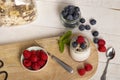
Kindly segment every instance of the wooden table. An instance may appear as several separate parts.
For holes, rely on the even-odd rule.
[[[97,24],[94,26],[92,26],[92,30],[96,29],[97,30],[100,32],[100,37],[105,39],[107,43],[106,47],[112,46],[115,48],[116,54],[115,58],[114,59],[110,61],[109,68],[108,66],[107,80],[120,80],[120,75],[119,77],[120,71],[120,58],[119,60],[120,54],[120,44],[119,46],[120,38],[120,16],[120,1],[116,0],[112,1],[114,0],[37,0],[38,17],[34,22],[30,24],[17,27],[0,27],[0,43],[1,45],[11,43],[24,41],[36,39],[40,38],[56,36],[59,35],[65,31],[66,31],[66,28],[61,24],[59,14],[63,7],[70,4],[74,4],[80,7],[82,15],[82,17],[86,18],[87,22],[90,18],[94,18],[97,20]],[[105,53],[99,53],[99,63],[98,68],[96,74],[89,80],[100,80],[100,76],[101,76],[105,66],[106,62],[106,60]],[[87,35],[92,39],[91,31],[84,31],[80,33],[82,33]],[[80,32],[77,27],[72,31],[75,32]]]

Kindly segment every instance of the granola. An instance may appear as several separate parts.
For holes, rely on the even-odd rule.
[[[11,26],[25,24],[33,21],[36,17],[36,9],[35,4],[32,0],[26,0],[23,1],[23,0],[22,0],[23,2],[24,3],[18,4],[17,5],[16,0],[11,0],[8,1],[4,0],[0,0],[0,20],[1,18],[0,22],[0,26]],[[24,1],[26,1],[27,2],[28,1],[28,3],[24,4],[26,3]],[[17,0],[18,1],[20,0]]]

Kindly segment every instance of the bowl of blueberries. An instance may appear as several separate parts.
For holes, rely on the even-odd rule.
[[[62,22],[63,23],[65,27],[72,28],[73,28],[79,25],[79,20],[81,16],[80,9],[79,7],[73,5],[69,5],[67,6],[62,10],[60,15]]]

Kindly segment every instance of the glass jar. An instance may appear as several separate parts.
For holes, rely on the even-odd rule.
[[[32,22],[34,19],[35,21],[36,15],[36,5],[34,1],[35,0],[0,0],[0,20],[1,18],[0,22],[0,26],[11,26],[20,25]]]
[[[65,7],[61,12],[60,17],[63,25],[68,28],[74,28],[78,26],[79,24],[79,22],[81,15],[79,7],[73,5],[69,5]]]
[[[78,37],[79,36],[74,36],[71,41],[70,44],[70,54],[72,58],[76,61],[83,61],[87,59],[90,55],[90,49],[91,51],[90,47],[90,43],[88,39],[89,38],[87,38],[83,36],[83,37],[85,41],[81,43],[77,43],[76,39],[77,41]],[[74,46],[73,42],[74,43],[74,42],[78,44],[76,45],[78,46]],[[84,45],[83,46],[83,44],[84,44]]]

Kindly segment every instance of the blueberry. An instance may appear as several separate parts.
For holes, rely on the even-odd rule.
[[[78,43],[76,42],[72,42],[72,45],[74,48],[77,47]]]
[[[90,25],[85,25],[85,29],[88,30],[92,29],[91,28]]]
[[[75,20],[79,18],[79,13],[76,13],[76,11],[73,15],[73,19]]]
[[[97,44],[99,40],[98,38],[94,38],[93,41],[93,42]]]
[[[95,25],[96,24],[96,20],[94,19],[90,19],[90,23],[91,25]]]
[[[68,12],[67,12],[63,10],[62,13],[63,18],[64,17],[67,16]]]
[[[85,19],[83,18],[81,18],[80,21],[81,23],[85,23]]]
[[[73,5],[69,5],[66,7],[70,10],[72,10],[76,7]]]
[[[68,12],[69,10],[67,6],[66,8],[65,6],[64,11]]]
[[[68,12],[68,14],[72,15],[74,13],[74,9],[70,9]]]
[[[80,46],[83,50],[84,49],[87,47],[86,43],[81,43]]]
[[[73,20],[73,16],[72,15],[68,15],[67,17],[67,21],[68,20],[72,21]]]
[[[99,32],[97,31],[93,31],[92,34],[94,37],[98,36],[99,34]]]
[[[78,12],[80,11],[80,8],[79,7],[75,7],[75,11]]]
[[[86,28],[85,27],[82,23],[79,27],[79,30],[82,31]]]

